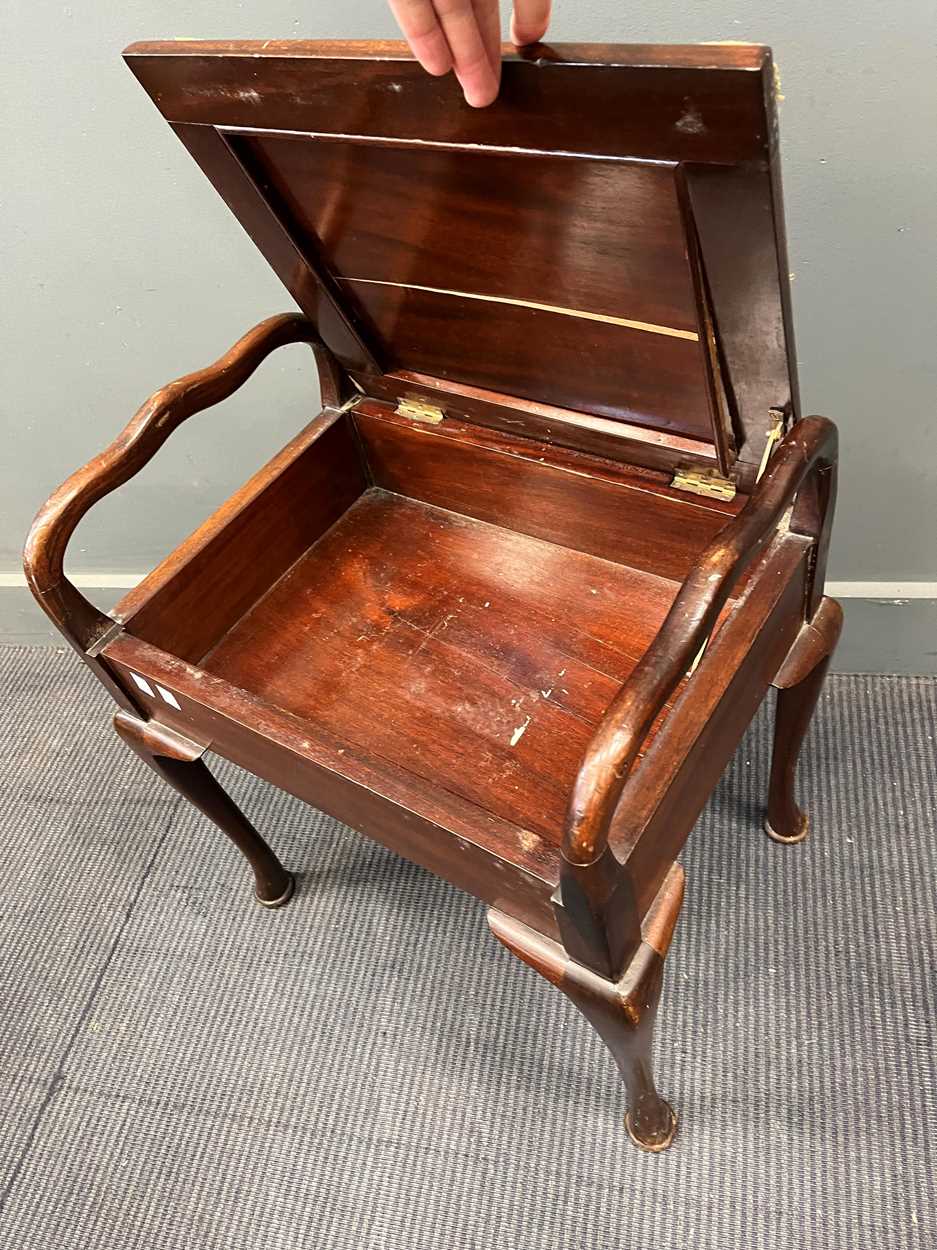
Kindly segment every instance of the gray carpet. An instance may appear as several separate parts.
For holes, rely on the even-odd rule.
[[[816,832],[800,849],[774,846],[758,831],[768,758],[767,716],[755,724],[686,849],[687,899],[669,962],[657,1047],[661,1088],[681,1111],[681,1131],[670,1153],[647,1157],[626,1142],[611,1062],[568,1003],[492,940],[479,905],[311,809],[224,765],[220,772],[302,881],[293,906],[269,915],[250,902],[247,872],[221,836],[146,771],[111,734],[106,697],[70,654],[0,648],[0,832],[0,1245],[18,1250],[275,1250],[298,1247],[486,1250],[861,1247],[934,1247],[937,1113],[935,1065],[935,736],[937,680],[838,676],[827,686],[802,777]]]

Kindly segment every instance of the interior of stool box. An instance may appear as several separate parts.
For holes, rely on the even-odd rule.
[[[321,416],[298,451],[254,492],[248,487],[236,518],[223,508],[116,610],[132,634],[423,778],[553,843],[558,843],[571,784],[594,728],[656,634],[693,560],[739,506],[733,502],[693,499],[669,488],[664,475],[577,455],[573,466],[557,450],[458,423],[424,427],[397,416],[389,404],[363,400],[349,412]],[[257,553],[235,579],[225,570],[231,536]]]

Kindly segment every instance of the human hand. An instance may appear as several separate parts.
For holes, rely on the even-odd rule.
[[[501,67],[500,0],[389,0],[390,7],[414,55],[428,73],[439,77],[452,69],[462,88],[466,100],[472,107],[484,107],[493,102],[499,91]],[[545,34],[550,20],[551,0],[515,0],[511,23],[511,41],[517,46],[538,42]]]

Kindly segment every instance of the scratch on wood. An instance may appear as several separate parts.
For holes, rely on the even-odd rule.
[[[515,729],[510,740],[510,745],[514,748],[526,731],[531,721],[531,715],[528,715],[522,724]]]

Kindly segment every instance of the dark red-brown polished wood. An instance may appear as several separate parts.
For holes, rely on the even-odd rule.
[[[494,935],[569,997],[605,1041],[627,1089],[627,1131],[639,1147],[658,1152],[673,1142],[677,1119],[651,1074],[651,1041],[666,957],[684,894],[679,852],[758,706],[773,684],[779,695],[766,827],[776,841],[800,841],[808,822],[795,796],[796,766],[841,624],[840,608],[822,593],[836,480],[836,429],[822,418],[800,419],[786,277],[771,55],[761,47],[539,46],[505,58],[503,93],[489,110],[467,109],[453,80],[427,78],[401,44],[170,43],[128,48],[128,63],[303,311],[262,322],[213,365],[159,390],[107,449],[74,474],[40,511],[26,544],[26,575],[42,607],[116,699],[115,730],[152,771],[196,805],[246,857],[259,903],[275,908],[291,900],[295,879],[207,769],[208,752],[231,759],[484,900]],[[88,508],[137,473],[186,419],[231,394],[271,350],[292,341],[313,347],[323,410],[106,616],[91,605],[64,574],[66,543]]]

